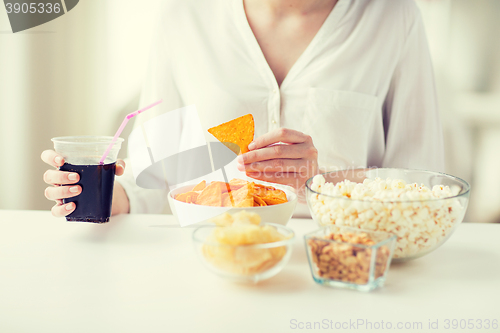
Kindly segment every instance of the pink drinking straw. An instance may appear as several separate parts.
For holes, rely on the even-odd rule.
[[[159,104],[163,101],[162,99],[150,105],[129,114],[125,117],[121,125],[114,136],[112,141],[101,158],[99,164],[102,165],[104,164],[104,161],[107,156],[115,143],[117,139],[122,132],[125,127],[130,119],[135,116]]]

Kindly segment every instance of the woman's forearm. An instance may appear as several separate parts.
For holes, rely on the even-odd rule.
[[[115,182],[114,185],[113,193],[112,210],[112,215],[124,214],[128,214],[130,211],[130,205],[128,197],[123,187],[119,182]]]

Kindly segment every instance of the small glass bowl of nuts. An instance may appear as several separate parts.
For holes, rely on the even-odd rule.
[[[390,233],[333,225],[329,225],[304,236],[309,263],[313,278],[317,283],[328,286],[346,288],[364,291],[370,291],[376,288],[383,286],[391,261],[397,236]]]

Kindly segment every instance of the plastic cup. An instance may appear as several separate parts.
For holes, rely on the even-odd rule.
[[[111,214],[111,209],[116,161],[118,153],[124,140],[122,138],[118,138],[106,158],[103,165],[100,165],[99,161],[114,137],[108,136],[68,136],[66,137],[57,137],[52,139],[55,151],[65,159],[65,164],[58,169],[64,171],[75,172],[79,174],[80,178],[78,183],[82,188],[82,192],[77,196],[67,199],[63,199],[63,203],[75,202],[77,208],[65,218],[68,221],[76,221],[96,223],[107,223]]]

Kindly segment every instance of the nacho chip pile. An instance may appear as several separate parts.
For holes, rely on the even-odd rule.
[[[173,198],[179,201],[206,206],[223,207],[252,207],[274,205],[287,202],[287,198],[285,192],[271,186],[267,186],[239,179],[232,179],[229,183],[214,181],[207,185],[205,180],[195,186],[188,192],[178,194]]]

